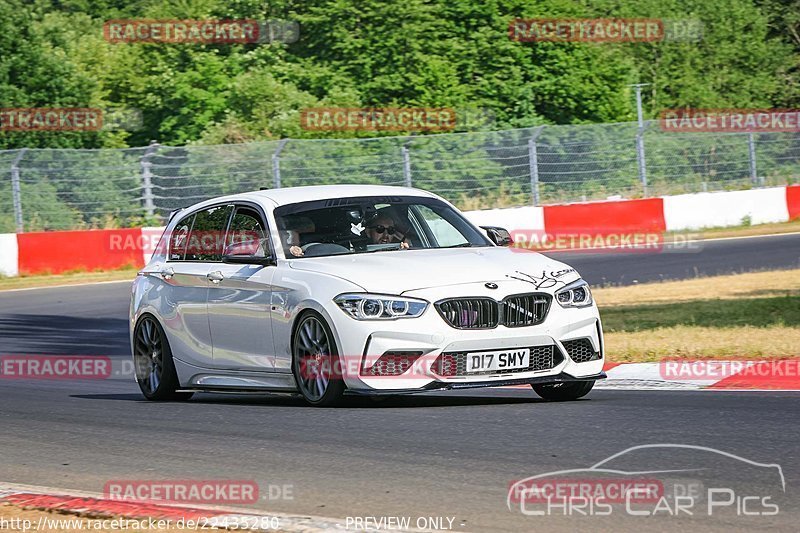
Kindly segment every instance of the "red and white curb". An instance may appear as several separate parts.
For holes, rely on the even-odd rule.
[[[731,360],[727,361],[707,360],[669,360],[652,363],[606,363],[605,370],[608,378],[597,382],[595,388],[600,389],[635,390],[700,390],[729,391],[800,391],[800,358],[789,359],[754,361]]]
[[[224,525],[228,524],[230,529],[260,531],[302,533],[342,532],[348,529],[345,520],[306,515],[294,515],[282,513],[266,513],[262,511],[201,505],[191,507],[168,504],[144,503],[113,500],[96,493],[73,491],[45,487],[0,483],[0,504],[7,503],[26,509],[56,512],[91,519],[104,519],[109,518],[169,520],[174,526],[179,520],[187,521],[200,519],[214,526],[200,527],[194,529],[225,529]],[[243,528],[242,524],[262,524],[266,527]]]

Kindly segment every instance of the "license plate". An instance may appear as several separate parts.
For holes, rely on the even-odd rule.
[[[514,349],[486,352],[473,352],[467,354],[467,372],[480,372],[505,370],[524,369],[529,366],[530,356],[530,348],[521,348],[519,349]]]

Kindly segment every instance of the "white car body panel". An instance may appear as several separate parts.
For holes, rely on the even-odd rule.
[[[359,365],[368,367],[385,352],[403,350],[423,352],[413,376],[372,377],[348,372],[344,378],[350,393],[410,392],[469,385],[483,386],[524,380],[598,379],[603,377],[603,338],[596,304],[581,308],[563,308],[553,299],[544,323],[532,326],[469,330],[452,328],[436,310],[434,302],[453,297],[488,297],[498,301],[510,295],[537,293],[549,295],[581,277],[569,266],[536,253],[495,246],[443,249],[415,249],[321,257],[286,258],[272,210],[281,205],[332,198],[412,196],[447,201],[421,190],[385,186],[337,185],[259,191],[209,200],[181,211],[167,226],[167,235],[184,216],[211,206],[242,202],[260,208],[268,228],[276,264],[268,266],[169,261],[166,255],[166,242],[162,242],[133,284],[130,317],[131,332],[144,313],[158,318],[170,344],[181,386],[191,390],[297,390],[292,370],[292,327],[302,312],[311,309],[320,314],[330,326],[340,357],[357,359]],[[495,350],[553,345],[565,355],[560,363],[547,370],[473,376],[438,377],[429,367],[441,353]],[[341,293],[368,293],[422,298],[430,304],[420,317],[389,320],[355,320],[333,301]],[[570,358],[562,342],[586,338],[600,358],[578,364]],[[205,277],[212,271],[220,271],[225,279],[214,283]],[[161,272],[168,268],[175,272],[168,280]]]

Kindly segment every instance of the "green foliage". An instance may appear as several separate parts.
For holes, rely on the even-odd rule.
[[[253,143],[248,147],[164,149],[153,159],[154,181],[161,209],[208,196],[273,184],[272,155],[279,139],[293,138],[282,156],[283,185],[348,182],[402,183],[402,147],[409,142],[415,185],[434,187],[465,205],[478,201],[464,192],[480,189],[494,203],[502,183],[502,203],[523,203],[531,197],[526,145],[533,126],[548,125],[539,143],[540,191],[542,202],[639,192],[635,160],[595,154],[631,154],[635,132],[628,126],[566,130],[556,125],[629,122],[636,116],[630,83],[645,83],[644,107],[647,118],[656,118],[663,109],[691,107],[797,107],[800,100],[800,3],[796,0],[537,0],[405,0],[396,3],[383,0],[178,0],[0,0],[0,107],[88,107],[140,110],[143,122],[139,127],[93,132],[0,132],[0,148],[119,148],[148,145],[152,139],[169,146]],[[68,158],[65,152],[27,154],[35,169],[22,174],[26,227],[41,228],[141,223],[139,152],[109,152],[92,159]],[[726,140],[675,135],[654,140],[646,133],[651,192],[681,192],[699,187],[720,188],[733,181],[748,186],[747,147],[740,136]],[[103,39],[103,22],[127,18],[172,19],[285,19],[301,24],[297,43],[225,44],[112,44]],[[529,43],[510,40],[507,27],[514,18],[610,18],[615,17],[690,19],[701,22],[704,34],[698,42],[618,43]],[[301,109],[320,106],[445,107],[493,117],[492,121],[457,125],[457,131],[510,130],[465,138],[416,135],[408,142],[409,132],[328,132],[304,130],[300,123]],[[800,164],[794,161],[796,142],[762,133],[767,143],[757,144],[759,171],[767,182],[796,179]],[[0,230],[13,228],[7,172],[14,153],[0,160]],[[322,144],[314,139],[378,137],[379,142]]]
[[[407,0],[399,3],[380,0],[312,0],[300,3],[283,0],[267,4],[259,0],[134,1],[40,0],[1,0],[0,5],[0,101],[3,106],[120,106],[142,110],[145,125],[137,131],[105,131],[93,133],[6,133],[0,136],[0,147],[110,147],[146,145],[152,138],[168,145],[332,136],[328,133],[303,131],[299,125],[299,110],[309,105],[368,106],[441,106],[489,110],[496,120],[483,129],[502,129],[550,123],[558,124],[630,121],[635,117],[628,83],[651,83],[645,92],[645,110],[652,119],[664,108],[797,106],[800,47],[800,18],[797,0],[654,0],[624,1],[544,0],[533,4],[520,0]],[[290,19],[301,24],[300,41],[292,44],[203,45],[195,44],[110,44],[102,38],[103,21],[122,18]],[[700,20],[704,37],[697,42],[620,43],[524,43],[508,39],[508,22],[516,18],[652,17]],[[364,134],[340,133],[344,137]]]

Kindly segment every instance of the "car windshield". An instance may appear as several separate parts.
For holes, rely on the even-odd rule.
[[[405,196],[391,197],[348,197],[296,203],[276,208],[274,212],[283,247],[288,259],[399,250],[483,246],[491,246],[490,242],[484,235],[469,224],[461,214],[442,201],[432,198]]]

